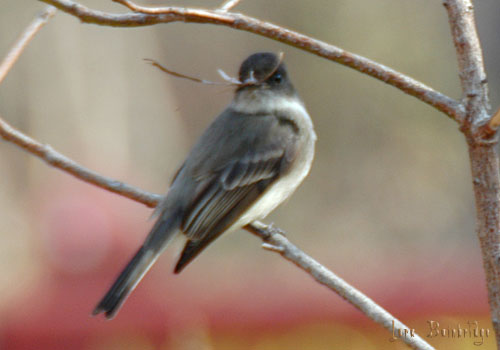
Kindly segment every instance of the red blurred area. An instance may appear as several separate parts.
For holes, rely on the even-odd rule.
[[[429,319],[450,327],[478,319],[480,326],[491,329],[479,243],[474,232],[474,202],[465,140],[453,121],[401,91],[342,66],[258,36],[215,26],[182,23],[121,30],[85,24],[60,11],[36,36],[0,86],[0,114],[10,124],[92,170],[149,191],[162,192],[200,134],[232,98],[232,88],[194,83],[169,77],[142,61],[147,56],[178,72],[210,80],[220,80],[217,68],[237,77],[240,62],[254,51],[283,51],[291,77],[313,119],[318,139],[312,172],[291,199],[265,220],[285,230],[290,240],[425,337]],[[83,182],[50,166],[8,142],[0,141],[0,349],[25,350],[95,349],[258,350],[407,349],[400,341],[389,342],[390,334],[298,268],[272,252],[262,250],[258,239],[242,231],[220,238],[178,276],[172,273],[179,245],[170,247],[140,284],[112,322],[89,314],[145,237],[151,225],[151,209]],[[446,13],[441,2],[385,0],[319,1],[290,0],[286,1],[241,1],[236,10],[307,34],[385,64],[459,100],[461,94],[456,57]],[[474,2],[491,92],[500,90],[499,0],[482,0]],[[0,60],[44,4],[37,1],[1,0],[0,9]],[[439,349],[494,349],[494,342],[490,336],[480,348],[469,339],[425,338]],[[112,1],[82,0],[85,6],[110,12],[126,10]],[[217,8],[222,0],[182,1],[178,4]],[[500,94],[490,94],[492,107],[500,105]]]
[[[90,316],[91,310],[140,243],[151,224],[145,220],[148,209],[137,210],[137,205],[82,184],[59,191],[34,214],[41,233],[39,259],[33,263],[43,264],[43,275],[27,290],[21,292],[2,312],[0,347],[11,350],[38,349],[75,349],[126,348],[183,348],[191,342],[215,349],[236,346],[240,349],[252,349],[260,342],[275,344],[277,349],[285,334],[298,334],[315,339],[334,334],[331,345],[347,337],[355,344],[364,339],[360,346],[388,338],[388,333],[373,325],[364,315],[290,264],[283,264],[281,273],[290,275],[283,279],[275,279],[275,273],[258,264],[248,267],[234,255],[231,262],[216,258],[211,267],[204,263],[214,252],[209,250],[189,267],[189,272],[178,276],[171,273],[171,262],[160,261],[134,292],[116,318],[110,321]],[[409,271],[387,260],[378,262],[384,267],[377,276],[366,277],[361,266],[358,273],[348,278],[360,282],[363,291],[402,320],[422,332],[426,331],[426,318],[465,323],[469,319],[481,319],[484,327],[491,327],[484,321],[488,311],[479,257],[475,258],[477,264],[466,264],[458,267],[453,263],[435,265],[414,261],[415,269]],[[223,264],[243,265],[243,270],[259,270],[248,276],[240,276],[242,282],[226,279]],[[387,348],[399,348],[400,344],[387,342]],[[428,260],[440,258],[429,255]],[[312,330],[310,325],[321,325]],[[236,334],[237,340],[229,341]]]

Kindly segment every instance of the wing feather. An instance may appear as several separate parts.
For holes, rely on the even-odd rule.
[[[259,158],[245,157],[240,161],[231,164],[220,172],[221,176],[214,176],[208,190],[198,199],[183,223],[182,228],[190,240],[202,240],[209,230],[224,218],[228,212],[232,211],[239,202],[251,191],[254,186],[259,186],[259,182],[276,177],[279,173],[284,152],[282,151],[278,157],[269,157]]]
[[[203,195],[196,201],[189,214],[184,220],[183,226],[185,231],[194,231],[193,226],[196,222],[199,217],[200,213],[202,213],[210,202],[217,194],[217,188],[213,187],[209,187],[207,191],[205,191]]]
[[[177,198],[182,199],[186,197],[181,189],[188,187],[193,194],[190,201],[184,204],[184,215],[180,228],[186,234],[188,241],[174,271],[178,272],[193,259],[209,244],[241,217],[245,212],[283,173],[288,171],[295,158],[298,137],[296,130],[280,122],[278,116],[271,114],[248,114],[227,110],[208,128],[192,151],[183,169],[176,179],[179,185],[174,182],[174,187],[178,192]],[[209,150],[205,144],[212,144]]]

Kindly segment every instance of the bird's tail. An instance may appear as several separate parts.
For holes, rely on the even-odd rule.
[[[143,246],[142,246],[125,268],[107,293],[95,308],[92,314],[96,315],[104,312],[107,319],[113,318],[125,300],[156,260],[159,254],[155,254],[152,250],[148,250]]]
[[[164,219],[160,217],[158,221],[153,228],[146,241],[137,252],[130,262],[129,262],[106,294],[93,310],[92,315],[105,314],[106,318],[111,319],[115,316],[122,304],[152,266],[177,231],[176,218]]]

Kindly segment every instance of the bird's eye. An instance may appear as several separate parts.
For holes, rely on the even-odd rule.
[[[271,81],[274,83],[278,84],[282,82],[283,81],[283,77],[281,73],[277,73],[275,74],[271,77]]]

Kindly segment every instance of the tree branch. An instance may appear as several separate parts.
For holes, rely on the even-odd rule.
[[[234,7],[238,5],[238,3],[242,0],[227,0],[218,8],[222,11],[226,12],[234,8]]]
[[[257,235],[264,241],[263,247],[269,247],[308,273],[320,283],[326,286],[341,296],[373,320],[390,330],[408,328],[366,296],[351,286],[296,247],[283,236],[280,230],[271,226],[267,226],[259,222],[245,226],[245,229]],[[86,182],[144,204],[150,207],[155,207],[162,196],[140,190],[127,184],[99,174],[78,164],[55,150],[48,145],[39,142],[12,127],[0,117],[0,137],[20,147],[31,154],[36,156],[55,168],[62,170]],[[28,34],[22,36],[6,56],[15,58],[3,61],[9,65],[1,65],[5,76],[18,58],[29,41],[24,40]],[[435,349],[416,334],[414,337],[390,338],[393,342],[400,339],[414,349],[423,349],[430,350]],[[30,39],[37,33],[41,25],[36,26],[37,29],[31,29],[33,24],[24,32],[29,34]],[[46,11],[51,14],[54,10],[48,7]],[[39,23],[36,19],[33,23]]]
[[[19,57],[27,45],[36,34],[48,21],[52,17],[56,14],[57,10],[54,6],[47,6],[42,12],[37,15],[21,35],[10,50],[4,59],[0,64],[0,84]]]
[[[489,107],[488,100],[488,92],[486,75],[479,38],[476,28],[473,7],[471,0],[445,0],[444,5],[447,10],[453,39],[457,55],[459,67],[459,75],[464,96],[463,98],[466,109],[467,116],[476,116],[468,122],[473,122],[475,127],[483,123],[488,119],[488,115],[483,108],[484,106]]]
[[[141,7],[125,1],[120,2],[136,9],[140,9],[142,13],[137,12],[124,14],[114,14],[90,9],[71,0],[39,0],[52,5],[67,13],[79,18],[82,22],[115,27],[129,27],[146,26],[161,23],[181,22],[192,23],[206,23],[226,26],[260,35],[292,46],[344,65],[382,81],[397,88],[410,95],[415,97],[439,110],[460,123],[464,118],[466,112],[460,103],[445,95],[408,76],[359,55],[354,54],[337,47],[307,36],[264,21],[237,13],[233,13],[220,10],[212,10],[176,7],[149,8]]]
[[[468,141],[477,210],[477,229],[482,248],[484,265],[487,277],[490,306],[498,344],[500,324],[500,231],[500,190],[498,154],[496,150],[498,117],[490,117],[487,112],[488,108],[487,83],[481,50],[475,26],[473,8],[470,0],[447,0],[443,3],[447,9],[459,63],[460,77],[464,95],[462,104],[396,71],[357,55],[281,27],[239,14],[226,12],[237,4],[239,0],[228,0],[217,10],[190,9],[177,7],[151,8],[140,7],[126,0],[117,0],[137,13],[118,15],[91,10],[70,0],[41,0],[77,17],[84,22],[112,26],[139,26],[180,21],[223,25],[261,35],[283,42],[345,65],[383,81],[433,106],[459,122]],[[259,236],[264,242],[266,248],[278,253],[308,273],[320,283],[333,290],[372,319],[388,329],[406,327],[375,303],[297,248],[284,237],[278,229],[257,222],[244,228]],[[161,197],[101,175],[78,164],[63,155],[16,130],[0,118],[0,136],[42,159],[47,163],[87,182],[142,203],[153,208]],[[50,8],[28,28],[0,66],[0,82],[10,69],[28,42],[45,22],[56,11]],[[423,340],[417,336],[400,339],[416,349],[433,349]]]
[[[465,134],[468,145],[476,208],[476,230],[480,242],[487,285],[490,311],[497,341],[497,347],[500,348],[500,187],[499,158],[497,149],[498,135],[496,125],[498,117],[489,117],[488,112],[489,107],[487,81],[479,38],[475,23],[473,7],[470,0],[447,0],[443,3],[447,10],[452,34],[458,59],[460,78],[463,92],[466,111],[465,119],[461,129]]]
[[[280,230],[270,225],[266,225],[258,221],[245,227],[246,230],[257,235],[264,241],[263,247],[271,251],[276,252],[312,276],[318,282],[336,293],[358,309],[368,317],[391,332],[395,329],[410,329],[368,297],[353,287],[308,255],[294,245],[284,236]],[[398,338],[393,336],[388,341],[395,341],[400,339],[414,349],[434,349],[431,345],[426,342],[419,336]]]
[[[341,296],[371,319],[392,331],[394,321],[394,327],[398,329],[410,329],[395,318],[372,300],[337,276],[332,272],[296,247],[283,235],[281,230],[258,222],[245,226],[245,229],[260,237],[265,243],[272,246],[281,255],[308,273],[316,280]],[[42,159],[47,163],[84,181],[109,191],[123,196],[150,207],[155,207],[161,196],[144,191],[119,181],[103,176],[80,165],[54,150],[49,145],[44,145],[15,129],[6,122],[0,118],[0,135],[4,140],[14,143],[30,153]],[[394,338],[394,341],[400,339],[414,349],[424,349],[428,350],[435,349],[417,335],[413,337]]]
[[[32,154],[40,158],[52,166],[68,173],[84,181],[92,184],[109,191],[142,203],[150,207],[155,207],[161,196],[143,191],[119,181],[101,175],[91,170],[80,165],[63,155],[54,150],[51,146],[39,142],[22,133],[11,126],[4,120],[0,117],[0,136],[5,140],[15,144]]]

